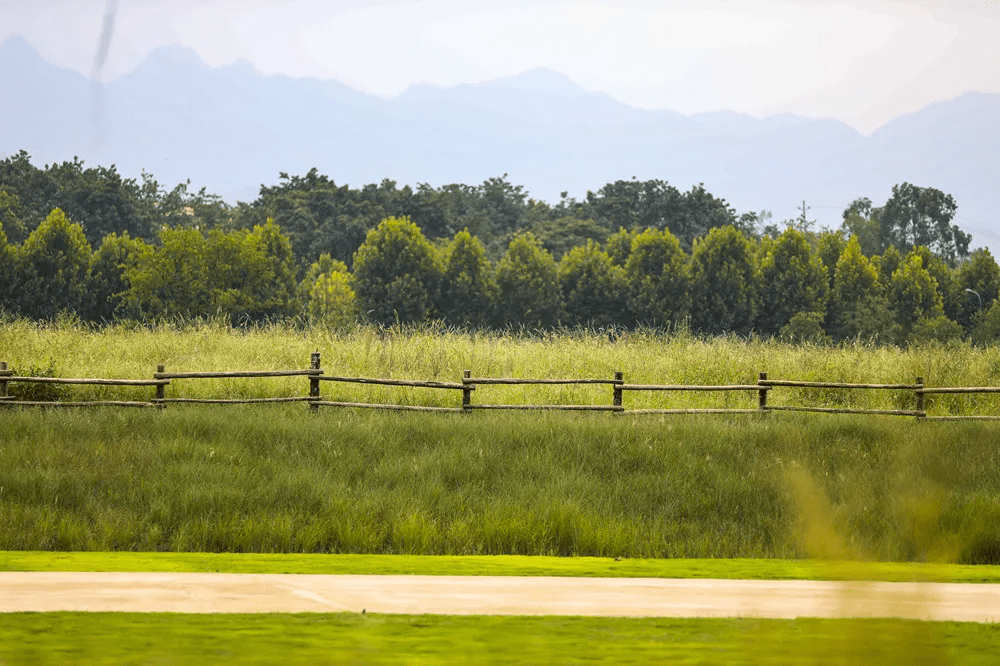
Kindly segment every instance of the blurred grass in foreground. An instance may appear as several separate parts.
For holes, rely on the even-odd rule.
[[[317,615],[201,615],[94,613],[5,614],[0,623],[0,663],[14,665],[48,663],[101,664],[135,663],[218,664],[240,663],[323,664],[551,663],[570,664],[598,663],[633,664],[665,663],[729,665],[744,664],[924,664],[991,665],[1000,661],[1000,625],[916,622],[895,620],[706,620],[525,617],[396,616],[351,614]]]

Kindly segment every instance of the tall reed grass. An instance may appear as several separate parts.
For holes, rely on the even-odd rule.
[[[700,338],[682,329],[668,333],[652,331],[621,333],[578,329],[552,332],[465,332],[430,325],[414,328],[361,327],[339,330],[279,324],[237,330],[212,319],[151,327],[126,323],[93,330],[75,321],[41,324],[18,320],[0,321],[0,358],[19,371],[51,365],[59,376],[149,378],[160,363],[170,371],[307,368],[311,352],[320,351],[325,374],[334,375],[457,381],[466,368],[479,377],[611,378],[620,370],[629,384],[742,384],[755,382],[758,372],[767,372],[770,378],[869,383],[909,383],[919,376],[930,386],[976,386],[1000,384],[1000,350],[957,343],[927,345],[905,349],[856,342],[833,347],[734,337]],[[176,380],[166,389],[170,397],[282,397],[306,394],[308,382],[303,378],[244,380]],[[771,404],[854,407],[872,409],[913,409],[913,392],[851,391],[781,388],[771,393]],[[481,386],[472,399],[477,403],[544,403],[611,404],[611,389],[607,386],[570,387]],[[457,406],[461,397],[453,392],[323,383],[323,396],[331,400]],[[625,397],[625,408],[755,407],[755,393],[628,393]],[[996,395],[961,396],[928,396],[927,407],[931,414],[996,413],[1000,404]],[[80,399],[150,399],[152,390],[114,387],[72,387],[71,394]]]

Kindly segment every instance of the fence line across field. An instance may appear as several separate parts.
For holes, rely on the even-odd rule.
[[[235,405],[289,403],[304,402],[313,411],[329,407],[468,414],[476,410],[585,411],[640,415],[727,414],[764,414],[772,412],[802,412],[913,417],[930,421],[975,420],[1000,420],[1000,414],[955,414],[938,416],[928,415],[925,404],[925,395],[967,395],[1000,393],[1000,387],[927,387],[919,376],[914,383],[885,384],[806,381],[768,378],[767,373],[759,373],[756,384],[706,385],[658,384],[627,384],[621,371],[612,378],[538,378],[473,377],[470,370],[465,370],[460,382],[326,375],[321,366],[321,354],[315,351],[310,358],[310,367],[306,369],[192,372],[166,372],[164,365],[158,365],[152,379],[30,377],[15,375],[6,362],[0,362],[0,405],[7,407],[152,407],[163,409],[172,404]],[[309,382],[307,395],[252,398],[206,398],[168,397],[165,390],[176,380],[282,378],[305,377]],[[478,388],[503,385],[514,386],[608,386],[612,388],[610,404],[508,404],[472,403],[472,395]],[[914,409],[871,409],[801,405],[769,404],[769,394],[787,388],[846,391],[861,390],[886,390],[912,392]],[[462,405],[454,407],[363,402],[326,399],[320,393],[321,382],[462,391]],[[641,392],[757,392],[758,402],[756,409],[708,408],[653,408],[627,409],[623,403],[624,394]],[[9,385],[14,383],[60,385],[154,387],[154,396],[148,401],[111,400],[72,401],[20,400],[9,394]]]

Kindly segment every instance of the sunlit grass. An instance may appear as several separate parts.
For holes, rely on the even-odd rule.
[[[703,339],[681,331],[670,333],[643,331],[610,335],[604,331],[570,330],[531,334],[459,331],[432,326],[396,330],[364,327],[342,330],[276,325],[237,330],[213,321],[146,327],[124,324],[93,331],[77,323],[39,324],[9,319],[0,323],[0,358],[16,369],[47,366],[51,358],[59,376],[150,378],[160,363],[169,371],[198,371],[307,369],[311,352],[321,351],[324,373],[331,375],[458,381],[466,369],[480,377],[611,378],[620,370],[628,383],[743,384],[755,382],[760,371],[773,378],[870,383],[911,383],[919,376],[930,386],[976,386],[1000,384],[1000,349],[973,347],[959,343],[904,349],[857,343],[828,347],[729,337]],[[281,397],[306,395],[309,381],[302,377],[273,379],[175,380],[167,389],[168,397]],[[770,403],[910,410],[915,406],[912,391],[839,391],[781,388],[772,392]],[[612,404],[610,386],[566,387],[479,386],[473,403],[545,403]],[[460,406],[461,393],[323,383],[323,395],[331,400]],[[696,407],[754,408],[756,393],[627,393],[625,408]],[[928,410],[939,415],[961,412],[996,413],[1000,404],[995,396],[928,396]],[[153,390],[112,387],[72,387],[72,394],[79,398],[150,399]]]
[[[454,556],[326,554],[123,552],[0,551],[0,571],[250,573],[358,575],[554,576],[559,577],[732,579],[737,580],[860,580],[900,582],[1000,583],[1000,566],[935,563],[760,559],[649,559],[533,556]]]
[[[734,665],[755,664],[995,664],[1000,658],[1000,625],[919,622],[896,620],[826,620],[610,619],[606,618],[406,616],[346,614],[276,615],[209,615],[90,613],[6,614],[0,624],[0,661],[11,665],[49,663],[115,664],[123,663],[218,664],[238,663],[325,664],[551,663],[570,664],[595,663],[636,664],[665,663]]]

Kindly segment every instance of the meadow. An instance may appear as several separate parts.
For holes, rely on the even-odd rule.
[[[469,415],[389,413],[292,405],[170,406],[164,410],[92,409],[4,409],[0,418],[0,570],[268,571],[306,573],[426,573],[997,581],[1000,561],[1000,425],[988,422],[935,423],[889,417],[773,413],[744,416],[674,416],[480,411]],[[890,620],[708,620],[322,615],[207,616],[51,613],[5,615],[0,626],[0,661],[7,663],[202,663],[208,658],[217,663],[548,663],[849,663],[996,663],[996,626]],[[611,378],[619,370],[630,383],[744,384],[766,371],[774,379],[906,384],[921,375],[929,386],[986,386],[1000,383],[1000,350],[954,343],[901,349],[857,342],[834,347],[644,331],[610,335],[605,331],[470,333],[433,327],[335,330],[281,325],[235,330],[209,320],[151,327],[120,325],[94,330],[71,320],[47,324],[0,320],[0,358],[19,373],[148,379],[160,363],[170,371],[303,369],[318,349],[327,375],[456,381],[467,368],[476,376]],[[166,389],[169,397],[245,398],[305,395],[308,381],[301,378],[176,380]],[[473,402],[610,404],[609,386],[480,386]],[[781,389],[768,402],[881,409],[912,408],[912,392]],[[460,392],[324,383],[326,399],[458,407]],[[757,394],[626,394],[626,407],[755,407]],[[41,398],[149,400],[151,388],[10,385]],[[927,396],[931,413],[995,413],[997,397]]]
[[[433,325],[382,328],[363,326],[340,329],[282,324],[234,329],[220,321],[200,320],[155,326],[120,324],[96,329],[71,318],[48,324],[0,318],[0,359],[17,372],[63,376],[150,379],[160,363],[168,372],[307,369],[312,351],[321,351],[324,374],[456,382],[467,369],[476,377],[567,378],[611,378],[620,370],[629,384],[746,384],[755,382],[759,372],[767,372],[770,379],[890,384],[909,383],[922,376],[927,386],[1000,386],[1000,347],[974,347],[964,342],[934,343],[902,349],[859,340],[835,346],[784,343],[773,339],[695,336],[683,328],[670,332],[569,329],[553,331],[461,331]],[[301,396],[307,394],[308,380],[301,378],[175,380],[166,388],[168,397],[239,398]],[[769,404],[856,407],[866,409],[913,409],[912,391],[841,391],[784,387],[771,393]],[[610,405],[612,388],[606,386],[480,386],[473,397],[473,403],[566,403]],[[323,383],[324,399],[458,407],[461,403],[460,392]],[[626,393],[626,409],[708,407],[755,408],[756,393]],[[1000,398],[988,395],[928,395],[927,408],[930,414],[996,413]],[[151,388],[90,387],[63,388],[63,395],[83,399],[151,399]],[[12,385],[12,392],[38,390],[38,386]]]
[[[1000,564],[1000,456],[995,445],[1000,427],[990,423],[929,423],[908,419],[832,415],[675,416],[499,412],[458,415],[399,414],[328,409],[312,415],[303,404],[235,407],[170,406],[167,410],[4,411],[0,445],[0,550],[418,554],[423,555],[560,555],[639,558],[819,558]],[[211,323],[151,329],[119,326],[95,332],[73,323],[41,325],[12,321],[0,328],[0,355],[15,368],[44,367],[51,357],[60,376],[148,377],[157,363],[178,370],[306,368],[310,352],[320,349],[327,374],[454,380],[468,367],[477,375],[527,377],[609,377],[621,369],[629,382],[747,383],[763,368],[775,377],[888,383],[922,374],[930,385],[990,385],[1000,380],[999,350],[956,345],[902,349],[858,344],[829,348],[732,338],[702,339],[685,333],[609,335],[582,331],[533,336],[361,328],[345,332],[277,326],[235,331]],[[172,396],[302,395],[304,378],[258,380],[176,381],[167,389]],[[608,403],[609,387],[514,387],[480,387],[495,401]],[[457,399],[423,390],[350,386],[328,389],[365,399],[435,404]],[[695,407],[756,398],[699,393],[668,398]],[[890,392],[858,391],[850,396],[860,406],[886,407],[901,399]],[[75,395],[125,394],[149,388],[67,387]],[[802,389],[789,400],[830,400],[824,391]],[[958,403],[961,408],[991,409],[989,396]],[[635,399],[664,402],[664,396],[642,396]]]

